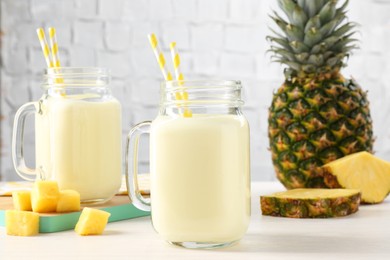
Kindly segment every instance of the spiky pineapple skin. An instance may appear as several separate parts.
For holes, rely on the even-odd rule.
[[[270,196],[261,196],[260,198],[261,210],[263,215],[293,218],[327,218],[347,216],[358,211],[361,196],[360,192],[353,195],[335,198],[320,198],[306,199],[286,198],[282,198]]]
[[[282,86],[274,93],[272,102],[269,110],[268,133],[273,164],[277,177],[287,189],[310,187],[328,187],[324,182],[323,171],[319,170],[320,166],[349,154],[361,151],[372,151],[374,141],[372,128],[372,124],[366,92],[363,92],[359,85],[353,80],[344,79],[341,75],[333,75],[323,79],[308,78],[304,81],[300,80],[286,80]]]
[[[341,69],[346,66],[347,59],[357,47],[354,35],[357,31],[354,24],[348,20],[347,13],[348,0],[276,0],[281,11],[270,15],[279,31],[272,30],[274,34],[266,38],[272,43],[270,50],[273,60],[284,65],[285,82],[274,95],[269,111],[269,129],[270,147],[273,162],[277,177],[288,189],[304,187],[325,187],[324,177],[318,169],[321,165],[346,155],[360,151],[372,151],[373,143],[372,124],[366,95],[354,80],[344,79],[341,74]]]

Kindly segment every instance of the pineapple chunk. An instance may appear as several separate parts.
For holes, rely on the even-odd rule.
[[[263,215],[280,216],[294,218],[324,218],[344,216],[351,214],[357,211],[360,203],[360,191],[352,189],[293,189],[284,192],[280,192],[265,196],[260,197],[261,210]]]
[[[57,182],[53,181],[36,181],[33,186],[31,193],[32,208],[34,212],[45,213],[51,212],[55,212],[57,207],[57,203],[59,196],[59,190]]]
[[[58,212],[64,212],[79,211],[80,209],[80,195],[77,191],[73,190],[61,190],[60,192],[56,210]]]
[[[85,207],[82,212],[78,221],[76,225],[75,230],[79,235],[97,235],[102,234],[108,221],[108,219],[111,214],[105,211],[100,210],[91,208]]]
[[[331,188],[344,188],[359,189],[362,194],[362,203],[379,203],[383,201],[390,192],[390,163],[374,156],[367,152],[357,152],[359,153],[352,154],[331,162],[322,166],[322,171],[326,185]]]
[[[12,194],[14,208],[15,210],[26,211],[30,211],[32,210],[31,201],[31,192],[29,191],[13,191]]]
[[[6,210],[5,215],[6,229],[7,235],[22,236],[33,236],[39,234],[39,214],[34,212],[14,210]]]

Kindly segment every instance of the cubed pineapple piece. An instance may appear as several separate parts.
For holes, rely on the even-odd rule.
[[[80,195],[77,191],[73,190],[61,190],[59,194],[59,197],[56,211],[59,212],[64,212],[79,211],[80,209]]]
[[[27,211],[11,210],[6,210],[5,217],[6,227],[6,231],[8,235],[21,236],[33,236],[39,234],[39,214],[34,212]]]
[[[26,211],[30,211],[32,210],[31,201],[31,192],[29,191],[13,191],[12,194],[14,208],[15,210]]]
[[[59,196],[59,188],[57,182],[53,181],[36,181],[33,186],[31,193],[32,210],[35,212],[43,213],[56,212],[57,207],[57,203]]]
[[[105,211],[100,210],[91,208],[85,207],[82,212],[78,221],[76,225],[75,230],[79,235],[97,235],[102,234],[108,221],[108,219],[111,214]]]

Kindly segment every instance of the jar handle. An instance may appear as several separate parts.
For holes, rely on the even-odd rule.
[[[146,198],[142,196],[139,189],[138,180],[138,154],[139,142],[141,135],[146,134],[150,134],[151,121],[146,121],[136,125],[136,126],[131,129],[127,137],[126,150],[126,183],[129,196],[134,206],[141,210],[146,211],[150,211],[151,207],[150,198]]]
[[[24,179],[30,181],[34,181],[36,178],[36,169],[26,166],[24,154],[24,139],[25,123],[27,116],[35,113],[36,111],[37,102],[29,102],[20,107],[17,111],[15,115],[13,130],[12,141],[12,154],[13,164],[16,171],[19,176]]]

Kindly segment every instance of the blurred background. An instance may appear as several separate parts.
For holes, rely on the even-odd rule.
[[[14,114],[21,105],[29,101],[38,100],[42,93],[40,85],[45,63],[36,33],[38,27],[56,27],[61,61],[64,66],[98,66],[112,68],[112,91],[122,104],[123,114],[123,141],[131,127],[138,122],[153,119],[158,113],[159,85],[162,77],[146,36],[149,32],[155,32],[165,53],[169,55],[169,42],[176,41],[181,54],[182,70],[187,79],[213,78],[242,80],[245,91],[245,101],[244,112],[250,123],[251,131],[251,164],[252,180],[275,180],[268,146],[267,127],[267,116],[272,94],[283,82],[283,70],[280,65],[270,63],[270,55],[265,53],[269,45],[265,38],[273,25],[268,15],[276,6],[276,0],[83,0],[0,0],[1,27],[0,104],[1,120],[0,181],[19,180],[12,166],[11,151],[11,139]],[[368,93],[376,138],[375,149],[377,156],[390,161],[390,101],[390,48],[390,0],[352,0],[349,5],[349,18],[360,25],[359,29],[360,49],[355,51],[343,73],[347,77],[353,76]],[[26,151],[29,165],[34,166],[34,127],[31,122],[26,134]],[[141,156],[143,165],[147,168],[147,149],[143,149]]]

